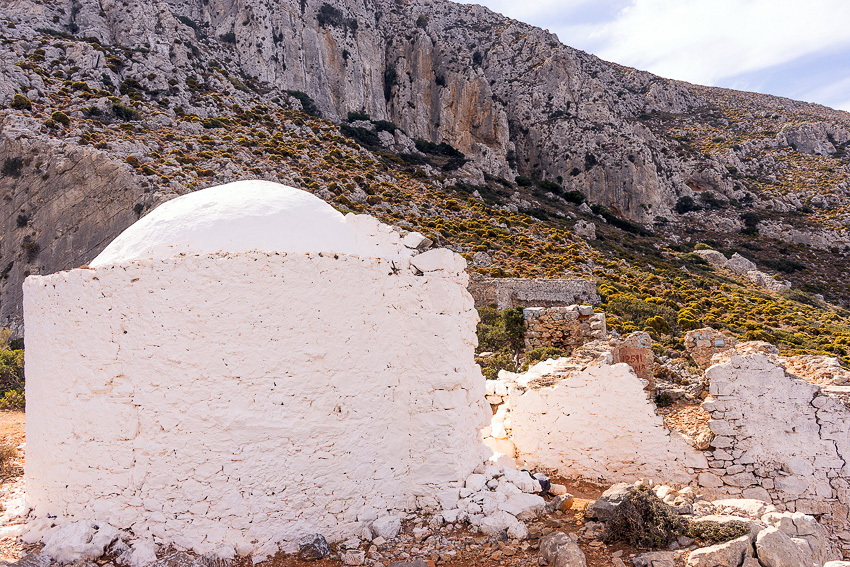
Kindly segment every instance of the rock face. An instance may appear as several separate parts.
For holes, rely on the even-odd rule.
[[[151,132],[168,125],[196,135],[222,124],[218,119],[260,104],[293,107],[340,122],[353,113],[352,124],[366,131],[385,149],[420,156],[417,143],[448,143],[471,160],[442,177],[448,185],[459,180],[479,186],[489,176],[511,182],[517,175],[561,186],[550,194],[559,203],[573,190],[617,215],[644,225],[672,220],[680,199],[713,195],[787,213],[809,202],[826,210],[843,202],[846,180],[831,183],[832,194],[779,191],[777,198],[754,196],[742,179],[764,174],[778,184],[783,172],[773,162],[755,158],[765,149],[841,158],[850,135],[845,116],[828,114],[823,108],[766,97],[753,102],[751,94],[729,103],[729,92],[679,83],[609,63],[561,44],[554,35],[476,6],[429,0],[398,1],[306,0],[273,6],[252,0],[143,0],[125,5],[111,1],[61,0],[51,4],[22,0],[0,7],[6,41],[0,48],[0,159],[23,160],[24,169],[0,176],[0,187],[13,205],[1,219],[0,324],[20,324],[20,285],[26,273],[47,273],[89,262],[105,244],[154,203],[203,185],[205,176],[222,174],[219,182],[265,174],[232,158],[220,171],[202,168],[182,180],[170,175],[181,166],[160,154],[162,139],[144,143],[114,129],[95,141],[92,122],[122,122]],[[792,121],[775,134],[715,152],[702,152],[665,120],[728,126],[735,105],[817,116],[806,122]],[[838,220],[830,230],[804,230],[768,220],[755,223],[765,235],[828,249],[850,245],[845,228]],[[24,125],[25,107],[8,108],[15,95],[28,97],[45,115]],[[712,211],[710,222],[738,232],[742,225],[737,213]],[[73,122],[60,135],[45,119],[60,108]],[[592,239],[595,225],[581,220],[575,230]],[[153,173],[144,167],[155,160],[173,163]],[[361,115],[400,126],[378,128]],[[329,182],[303,181],[320,192]]]
[[[151,203],[153,196],[147,193],[128,165],[115,162],[102,152],[84,146],[44,144],[29,133],[39,131],[41,123],[7,114],[0,116],[0,156],[25,156],[32,161],[32,167],[24,168],[19,176],[0,175],[0,191],[5,197],[3,211],[0,217],[4,232],[0,239],[0,271],[3,275],[0,279],[0,326],[14,326],[21,322],[22,283],[26,275],[44,273],[73,268],[90,261],[116,236],[138,218],[133,206]]]

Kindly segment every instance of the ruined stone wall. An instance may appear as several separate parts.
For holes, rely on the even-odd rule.
[[[322,533],[333,542],[358,533],[374,518],[415,508],[419,499],[432,499],[442,491],[458,486],[487,455],[479,434],[489,415],[484,404],[484,380],[473,358],[476,319],[460,257],[447,251],[435,251],[410,259],[385,260],[337,254],[263,253],[181,255],[31,277],[25,283],[27,400],[26,501],[35,519],[90,520],[132,529],[135,536],[207,553],[225,546],[260,557],[276,551],[278,541],[290,541],[306,533]]]
[[[607,363],[601,362],[567,373],[561,372],[570,359],[551,360],[538,364],[522,375],[503,373],[499,380],[487,381],[487,401],[498,406],[484,439],[495,452],[520,458],[525,466],[549,469],[569,477],[582,477],[595,480],[632,482],[641,478],[651,478],[687,484],[709,466],[702,452],[693,448],[678,434],[667,429],[645,390],[646,382],[638,377],[627,363],[610,364],[613,358],[609,353]]]
[[[726,362],[712,366],[707,371],[711,397],[702,404],[711,415],[710,428],[715,435],[708,455],[710,469],[699,476],[701,486],[724,491],[729,494],[768,500],[782,509],[815,515],[841,538],[846,553],[850,548],[850,525],[847,520],[850,501],[850,471],[847,467],[850,451],[850,411],[843,400],[850,392],[847,386],[817,386],[789,374],[761,354],[742,356],[733,353]]]
[[[567,307],[553,307],[547,308],[537,307],[524,309],[523,313],[526,327],[525,340],[525,349],[529,351],[536,348],[548,346],[559,348],[570,352],[575,348],[593,340],[606,338],[607,332],[605,313],[594,313],[592,305],[571,305]]]
[[[601,303],[594,282],[580,279],[536,279],[514,278],[489,278],[473,272],[470,278],[468,289],[474,298],[476,307],[495,305],[500,309],[519,306],[551,307],[584,304],[595,305]]]

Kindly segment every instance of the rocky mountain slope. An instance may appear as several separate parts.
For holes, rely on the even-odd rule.
[[[346,210],[369,211],[394,224],[414,227],[467,255],[476,270],[493,275],[594,277],[624,330],[641,327],[659,312],[668,322],[671,347],[691,321],[723,327],[735,334],[762,333],[793,349],[844,355],[848,293],[848,201],[850,114],[775,97],[688,85],[609,63],[561,44],[554,35],[476,6],[419,0],[261,2],[256,0],[202,0],[119,2],[108,0],[14,0],[0,5],[0,194],[0,325],[20,324],[20,285],[25,275],[69,268],[90,261],[113,237],[161,200],[198,188],[242,178],[270,178],[304,188]],[[763,273],[791,281],[805,305],[756,286],[746,276],[716,269],[692,253],[696,245],[750,258]]]

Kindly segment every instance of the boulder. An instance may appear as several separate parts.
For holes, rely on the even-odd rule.
[[[763,567],[811,567],[814,562],[810,553],[806,553],[785,533],[774,527],[769,527],[759,533],[756,539],[756,550],[760,562]]]
[[[756,264],[737,253],[735,253],[730,259],[726,261],[723,267],[731,271],[736,274],[743,275],[750,271],[756,270],[757,268]]]
[[[330,546],[322,534],[311,534],[303,537],[298,541],[299,548],[298,555],[300,559],[307,561],[315,560],[325,558],[329,556],[331,552]]]
[[[60,563],[72,563],[101,557],[108,546],[112,544],[119,536],[119,532],[109,524],[82,521],[64,524],[47,539],[41,553],[45,556],[49,557]]]
[[[709,327],[688,331],[685,335],[684,345],[686,349],[698,366],[703,369],[708,368],[711,364],[711,359],[713,355],[733,348],[737,342],[737,340]]]
[[[660,551],[644,553],[636,557],[634,557],[632,561],[635,567],[676,567],[675,554],[670,552]]]
[[[588,239],[592,240],[596,239],[596,227],[594,223],[582,220],[578,220],[574,226],[573,231],[578,235]]]
[[[365,551],[361,550],[350,550],[344,552],[341,558],[344,565],[351,566],[361,566],[365,564],[366,557]]]
[[[715,250],[697,250],[693,253],[701,257],[715,267],[722,267],[727,262],[727,258],[721,253]]]
[[[547,565],[553,567],[586,567],[586,559],[584,554],[576,543],[567,535],[563,532],[554,532],[547,535],[540,540],[538,559],[539,565]]]
[[[417,558],[418,559],[396,561],[389,564],[388,567],[429,567],[428,564],[424,560]]]
[[[371,527],[372,534],[374,538],[381,537],[386,540],[390,540],[396,537],[400,532],[402,527],[400,518],[392,516],[384,516],[373,521]]]
[[[37,552],[32,553],[27,553],[15,562],[10,564],[10,567],[50,567],[51,559]]]
[[[738,567],[743,563],[744,558],[752,555],[752,543],[749,535],[745,535],[733,540],[721,543],[708,547],[697,549],[690,553],[687,562],[688,567]]]
[[[747,280],[748,279],[757,286],[765,288],[771,291],[781,291],[790,288],[790,285],[776,279],[771,275],[757,270],[751,270],[746,273]]]
[[[521,520],[529,520],[537,517],[543,512],[547,502],[540,496],[533,494],[520,493],[509,495],[506,500],[498,505],[498,508],[512,515]]]
[[[483,518],[477,526],[485,535],[492,536],[497,536],[503,533],[510,532],[516,536],[521,535],[522,530],[515,525],[521,523],[512,515],[502,510],[498,510]]]
[[[622,503],[624,499],[635,487],[629,483],[616,483],[603,493],[600,498],[591,504],[587,509],[586,516],[591,519],[595,519],[601,521],[609,521],[613,516],[615,511]]]
[[[833,545],[825,528],[818,523],[816,519],[812,516],[798,512],[770,512],[762,516],[762,522],[778,529],[787,535],[800,546],[803,552],[810,554],[815,562],[820,565],[831,560],[841,559],[841,554]]]
[[[723,509],[728,513],[743,515],[755,519],[761,518],[765,514],[776,511],[776,507],[765,501],[753,499],[721,499],[711,502],[715,507]]]

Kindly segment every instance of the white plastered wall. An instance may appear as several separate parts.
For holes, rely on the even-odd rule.
[[[205,552],[227,545],[243,552],[316,531],[335,541],[359,532],[363,523],[387,513],[414,508],[416,496],[428,497],[460,483],[487,455],[477,430],[490,418],[484,403],[484,380],[473,358],[476,318],[460,258],[442,249],[423,254],[417,271],[404,258],[392,261],[331,254],[248,253],[187,255],[30,277],[25,282],[27,414],[26,498],[34,517],[56,516],[61,520],[96,520],[134,531],[135,535]]]
[[[634,481],[640,478],[651,478],[683,483],[693,481],[699,470],[709,467],[705,457],[678,435],[666,428],[644,390],[646,382],[637,377],[627,364],[597,364],[558,382],[554,386],[538,388],[509,388],[509,398],[512,438],[518,456],[528,465],[557,471],[566,476],[613,481]]]

